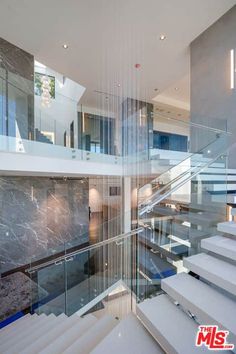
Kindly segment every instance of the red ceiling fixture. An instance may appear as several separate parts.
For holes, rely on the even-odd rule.
[[[137,63],[136,62],[135,67],[136,69],[140,69],[141,68],[141,64]]]

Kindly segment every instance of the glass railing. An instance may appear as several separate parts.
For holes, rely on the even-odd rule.
[[[34,120],[34,140],[46,143],[49,143],[61,146],[70,147],[78,147],[78,141],[76,141],[78,125],[77,122],[78,118],[77,105],[77,101],[68,96],[63,95],[61,92],[55,92],[55,99],[51,99],[50,103],[48,107],[43,107],[41,100],[41,96],[35,95]]]
[[[114,130],[116,126],[114,122],[118,117],[109,118],[98,114],[92,114],[81,111],[77,113],[77,103],[69,98],[64,96],[57,92],[57,103],[52,100],[51,107],[42,108],[40,104],[40,96],[35,97],[36,102],[33,116],[29,118],[26,114],[21,117],[16,110],[11,112],[11,124],[8,133],[4,129],[0,130],[0,151],[24,153],[38,156],[109,163],[114,164],[122,164],[126,167],[124,174],[129,175],[137,174],[144,175],[160,175],[188,157],[194,152],[199,151],[215,139],[216,135],[222,134],[223,130],[208,127],[162,115],[153,115],[154,124],[153,129],[154,137],[145,150],[139,151],[139,146],[126,156],[120,156],[121,150],[116,146]],[[193,143],[190,139],[190,134],[192,140],[192,131],[196,137]],[[173,143],[173,136],[177,137],[177,143]],[[66,111],[64,107],[64,102],[66,107],[71,107]],[[60,118],[55,112],[59,111]],[[5,120],[2,115],[1,120]]]
[[[135,246],[137,234],[141,232],[142,228],[137,228],[129,232],[108,239],[72,252],[65,249],[59,257],[36,265],[31,264],[27,271],[30,275],[32,287],[32,301],[31,310],[38,313],[52,313],[56,315],[64,313],[70,316],[75,312],[80,316],[90,311],[107,310],[110,301],[126,295],[126,300],[123,306],[116,306],[117,313],[114,315],[120,318],[127,309],[131,307],[132,298],[131,294],[135,285],[133,281]]]
[[[163,175],[163,180],[159,180],[161,186],[174,177],[169,175],[167,171],[172,171],[175,175],[173,167],[178,166],[185,161],[189,165],[190,158],[195,159],[195,163],[198,163],[198,152],[200,157],[204,149],[223,135],[227,135],[226,129],[227,129],[225,121],[222,120],[219,125],[220,129],[201,124],[197,124],[187,120],[176,119],[170,116],[166,116],[162,114],[153,114],[153,140],[148,142],[150,147],[145,150],[139,151],[139,144],[134,152],[130,151],[128,155],[123,156],[125,171],[126,175],[142,175],[146,180],[151,180],[159,176]],[[143,194],[143,200],[147,199],[147,196],[152,194],[150,187],[144,184],[144,188],[139,192]],[[179,173],[178,168],[176,168],[176,173]],[[206,124],[211,123],[206,120]],[[141,194],[139,199],[141,200]],[[205,157],[207,158],[207,153]]]
[[[222,156],[229,146],[229,135],[226,133],[218,133],[214,136],[214,140],[209,143],[203,148],[196,153],[189,153],[187,157],[184,155],[185,158],[181,161],[177,160],[176,164],[175,164],[166,171],[150,182],[139,189],[139,215],[141,216],[147,212],[151,211],[152,208],[188,182],[200,173],[205,168],[215,163],[215,166],[223,167],[224,165],[223,159],[218,160]]]
[[[194,130],[196,134],[194,141],[185,152],[170,151],[166,149],[155,150],[166,163],[166,170],[162,172],[155,178],[140,188],[138,192],[139,224],[146,230],[139,234],[137,246],[137,262],[138,266],[137,273],[137,300],[141,301],[148,297],[161,292],[161,280],[177,273],[187,271],[183,265],[183,258],[201,252],[201,239],[217,234],[217,223],[226,219],[227,211],[227,157],[230,144],[230,134],[221,130],[190,123],[189,130]]]
[[[89,224],[79,224],[68,232],[62,231],[56,231],[52,228],[48,228],[37,232],[37,242],[33,242],[29,247],[25,240],[19,240],[18,245],[22,251],[22,255],[17,251],[17,247],[14,247],[9,254],[10,262],[7,262],[5,257],[0,265],[1,274],[3,276],[27,269],[29,264],[35,266],[48,261],[56,259],[61,256],[66,252],[66,254],[73,252],[116,236],[127,232],[133,229],[137,228],[138,222],[136,217],[132,219],[132,214],[131,210],[124,213],[118,212],[113,218],[108,212],[107,216],[105,213],[98,217],[95,217],[95,223],[92,219]]]
[[[122,165],[122,158],[117,156],[102,154],[98,154],[87,151],[77,149],[73,148],[69,148],[57,145],[48,144],[41,142],[30,140],[13,137],[2,135],[0,135],[0,151],[3,152],[18,153],[42,157],[55,158],[69,160],[81,160],[89,162],[95,162],[116,165]]]
[[[157,294],[161,292],[161,280],[177,273],[183,272],[187,272],[183,265],[184,258],[201,252],[201,240],[218,234],[217,229],[217,223],[227,220],[227,189],[230,187],[227,174],[227,152],[228,144],[226,136],[219,136],[216,141],[211,144],[211,151],[206,148],[198,157],[194,155],[190,160],[188,166],[184,165],[183,170],[180,169],[178,174],[167,182],[166,187],[158,188],[154,185],[154,192],[150,199],[144,204],[143,198],[140,203],[141,207],[139,217],[139,225],[144,227],[144,231],[139,234],[138,251],[137,250],[138,258],[137,262],[139,265],[137,281],[137,297],[139,302],[150,296]]]
[[[132,213],[131,210],[123,213],[120,213],[104,222],[105,215],[101,216],[101,220],[97,220],[95,225],[90,224],[88,227],[82,227],[81,231],[78,231],[72,235],[68,234],[69,235],[53,235],[46,244],[43,241],[39,243],[34,251],[34,255],[25,259],[25,264],[37,265],[41,263],[44,263],[51,259],[56,259],[64,254],[68,254],[72,252],[77,251],[82,248],[93,245],[125,233],[138,227],[138,222],[137,218],[132,218]]]

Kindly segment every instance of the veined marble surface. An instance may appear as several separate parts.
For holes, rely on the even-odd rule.
[[[58,252],[64,249],[64,243],[67,243],[67,247],[70,247],[69,241],[73,245],[88,242],[88,181],[86,178],[80,179],[69,179],[65,180],[61,179],[44,177],[19,177],[5,176],[0,178],[0,273],[6,271]]]

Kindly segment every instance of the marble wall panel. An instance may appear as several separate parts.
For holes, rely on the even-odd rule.
[[[68,248],[75,245],[84,243],[88,241],[88,226],[89,222],[88,207],[88,178],[76,179],[65,179],[42,177],[17,177],[5,176],[0,178],[0,273],[17,267],[58,252],[64,248],[65,241]]]

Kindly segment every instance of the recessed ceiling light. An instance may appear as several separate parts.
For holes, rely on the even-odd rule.
[[[155,88],[154,91],[159,91],[159,89],[157,88]]]
[[[180,89],[177,87],[175,87],[175,90],[178,91]]]
[[[66,44],[64,44],[61,46],[65,49],[68,49],[69,45],[68,47],[68,44],[64,43]]]
[[[118,82],[117,87],[121,87],[121,84],[119,83]]]
[[[162,34],[163,35],[160,35],[159,39],[163,41],[164,40],[167,38],[166,35]]]

